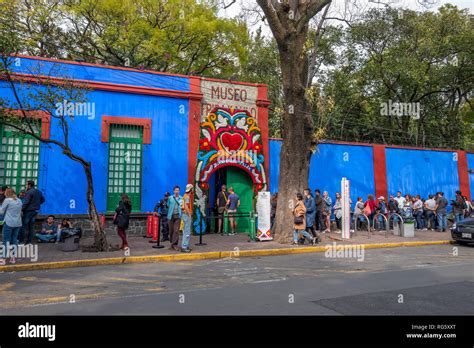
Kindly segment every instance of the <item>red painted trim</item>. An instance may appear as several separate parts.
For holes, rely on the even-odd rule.
[[[386,145],[373,145],[373,155],[374,177],[374,182],[375,186],[376,198],[383,195],[387,199],[388,195],[388,191],[386,169],[386,151],[385,153]]]
[[[140,69],[117,66],[114,66],[102,64],[90,63],[74,61],[62,59],[49,58],[45,57],[24,55],[22,54],[18,54],[13,56],[15,57],[36,60],[52,62],[56,63],[60,63],[76,65],[103,68],[118,70],[138,72],[147,73],[158,75],[173,76],[188,78],[187,75],[171,73],[160,72],[152,70]]]
[[[470,187],[468,168],[468,164],[466,151],[459,150],[457,151],[458,167],[459,184],[462,194],[464,195],[469,199],[467,200],[471,200]]]
[[[199,145],[200,131],[201,108],[201,104],[200,100],[190,99],[188,109],[189,107],[188,114],[188,183],[193,183],[194,182],[197,159],[197,154]],[[200,94],[200,85],[201,77],[190,76],[190,87],[192,93]]]
[[[194,92],[163,89],[161,88],[155,88],[135,86],[111,83],[74,79],[72,81],[76,84],[77,88],[87,88],[115,92],[119,92],[137,94],[159,96],[184,99],[201,100],[203,94]],[[47,82],[48,83],[58,85],[63,85],[67,83],[71,83],[71,78],[69,79],[45,76],[35,76],[27,74],[21,74],[15,73],[11,75],[14,80],[18,81],[38,84]],[[0,80],[5,78],[0,76]]]
[[[269,136],[268,113],[268,108],[269,104],[258,104],[258,125],[260,129],[262,140],[264,159],[264,167],[266,180],[268,190],[270,186],[269,164],[270,160],[269,149]],[[268,87],[266,85],[262,85],[258,87],[258,100],[267,100]]]
[[[109,136],[110,124],[123,124],[128,125],[143,126],[143,144],[151,144],[151,129],[152,121],[151,119],[143,118],[122,117],[116,116],[102,116],[101,133],[101,142],[109,142]]]
[[[41,110],[34,110],[30,111],[25,111],[26,116],[32,118],[41,119],[41,135],[40,135],[42,139],[50,139],[51,116],[48,112]],[[13,109],[6,111],[20,118],[24,117],[23,112],[19,109]]]

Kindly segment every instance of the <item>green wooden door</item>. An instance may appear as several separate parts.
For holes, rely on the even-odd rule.
[[[139,126],[125,125],[118,125],[112,124],[110,130],[109,149],[107,207],[107,211],[114,211],[118,204],[122,193],[126,193],[129,197],[132,203],[132,211],[140,211],[141,205],[141,184],[142,162],[142,147],[143,127]]]
[[[238,214],[247,213],[247,214],[253,210],[253,184],[249,174],[241,169],[231,166],[227,168],[227,188],[233,187],[235,192],[240,198],[240,206],[237,211]],[[237,218],[237,232],[249,232],[249,219],[245,217],[243,218]]]

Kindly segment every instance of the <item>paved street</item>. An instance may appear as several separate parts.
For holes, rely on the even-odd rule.
[[[360,262],[353,258],[327,258],[324,253],[286,255],[257,258],[224,259],[188,262],[135,264],[7,273],[0,274],[0,314],[20,315],[85,314],[156,314],[161,315],[184,314],[300,314],[305,315],[378,314],[384,315],[419,314],[474,314],[474,248],[452,245],[365,250],[364,261]],[[458,248],[458,255],[453,257],[453,248]]]

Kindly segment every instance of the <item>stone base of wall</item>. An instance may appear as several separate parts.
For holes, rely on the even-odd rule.
[[[67,218],[71,221],[74,227],[81,227],[84,237],[93,236],[93,232],[91,223],[87,215],[80,214],[67,214],[65,215],[54,215],[57,224],[61,223],[62,219]],[[141,213],[131,213],[129,228],[127,231],[127,235],[146,235],[147,229],[147,214]],[[105,232],[108,235],[116,233],[116,227],[113,223],[113,214],[106,214]],[[42,223],[47,220],[47,215],[38,215],[36,219],[36,226],[35,231],[40,231]]]

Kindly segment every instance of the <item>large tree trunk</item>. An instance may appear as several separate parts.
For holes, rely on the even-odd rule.
[[[87,187],[86,198],[88,205],[88,210],[89,218],[91,222],[94,233],[94,247],[99,251],[108,251],[108,245],[104,229],[103,229],[97,209],[94,200],[93,180],[92,176],[91,167],[90,163],[83,164],[83,166],[85,173],[87,181]]]
[[[311,114],[311,103],[306,99],[307,67],[307,56],[302,51],[306,36],[294,37],[290,36],[287,48],[279,47],[282,71],[285,105],[285,112],[283,116],[283,142],[280,157],[280,164],[278,198],[276,217],[275,240],[281,243],[286,243],[292,240],[293,225],[292,206],[296,199],[295,194],[304,190],[308,185],[309,170],[311,150],[314,145],[313,128],[313,122]]]

